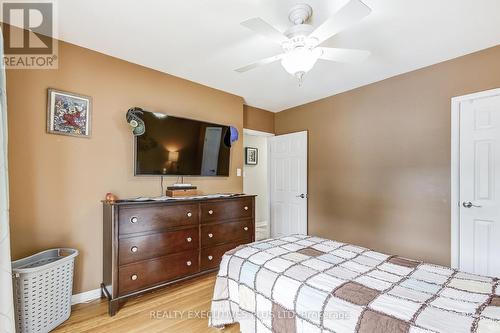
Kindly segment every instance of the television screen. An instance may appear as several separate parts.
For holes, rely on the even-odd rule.
[[[158,113],[144,112],[140,117],[145,123],[145,133],[135,137],[135,175],[142,175],[220,176],[228,176],[230,159],[230,130],[229,126],[215,124],[170,116]]]

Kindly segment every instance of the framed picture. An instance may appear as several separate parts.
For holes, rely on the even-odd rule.
[[[258,163],[258,150],[257,148],[247,147],[245,149],[245,164],[250,165],[257,165]]]
[[[91,113],[92,101],[91,97],[63,91],[49,88],[48,93],[47,120],[47,133],[73,136],[90,138],[91,134]]]

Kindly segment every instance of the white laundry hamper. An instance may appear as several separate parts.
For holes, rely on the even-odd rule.
[[[12,269],[16,326],[17,333],[42,333],[49,332],[69,318],[71,311],[71,303],[74,262],[78,253],[77,249],[65,248],[58,248],[44,251],[23,259],[12,262]]]

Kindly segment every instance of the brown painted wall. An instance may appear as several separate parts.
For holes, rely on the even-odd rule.
[[[384,251],[421,259],[440,264],[450,264],[450,110],[452,97],[500,87],[500,46],[486,50],[392,78],[276,114],[275,127],[277,134],[305,130],[309,130],[309,230],[311,234],[353,243]]]
[[[275,114],[271,112],[258,108],[246,105],[244,105],[244,128],[266,132],[270,133],[274,133],[274,120]]]
[[[46,248],[65,246],[77,248],[81,252],[76,264],[75,293],[98,288],[101,281],[102,261],[102,217],[100,201],[109,190],[122,197],[147,196],[160,196],[160,177],[133,177],[133,138],[125,119],[126,110],[133,106],[140,106],[148,110],[160,111],[184,117],[237,126],[242,134],[243,122],[243,102],[242,98],[66,43],[59,43],[59,70],[7,70],[9,133],[10,203],[12,255],[16,259]],[[88,139],[46,134],[46,114],[47,90],[51,87],[93,96],[92,138]],[[231,176],[226,178],[198,178],[186,179],[207,193],[226,191],[242,192],[242,177],[236,177],[236,168],[242,168],[242,139],[231,150]],[[165,184],[174,183],[175,177],[165,179]]]

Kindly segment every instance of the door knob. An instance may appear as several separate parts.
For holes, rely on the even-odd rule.
[[[305,194],[299,194],[301,195],[297,195],[296,197],[304,199],[305,198],[307,198],[307,195]]]
[[[474,207],[479,208],[483,206],[479,205],[476,205],[469,201],[470,202],[465,202],[465,201],[462,203],[463,207],[467,208],[471,208]]]

